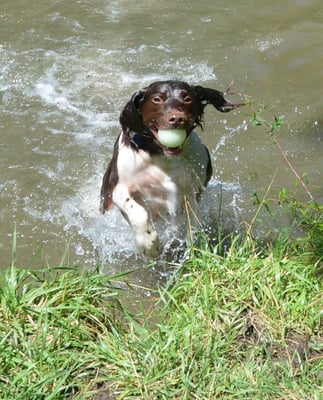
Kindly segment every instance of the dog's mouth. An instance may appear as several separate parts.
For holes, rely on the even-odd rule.
[[[187,130],[178,128],[164,129],[159,129],[155,126],[150,126],[150,129],[155,139],[163,150],[164,154],[168,156],[176,156],[180,154],[182,150],[184,144],[188,136]]]

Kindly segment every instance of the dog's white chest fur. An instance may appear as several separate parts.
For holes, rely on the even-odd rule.
[[[122,144],[122,136],[119,140],[119,152],[117,162],[119,180],[112,194],[112,199],[134,229],[138,249],[144,252],[153,252],[158,244],[157,234],[150,223],[160,217],[168,218],[184,211],[179,208],[183,203],[183,197],[194,203],[196,195],[200,192],[207,173],[206,168],[208,161],[208,153],[197,134],[193,131],[183,146],[181,154],[175,157],[168,157],[156,155],[152,156],[141,150],[135,152],[130,148]]]

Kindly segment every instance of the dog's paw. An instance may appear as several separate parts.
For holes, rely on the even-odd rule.
[[[147,257],[152,258],[153,258],[159,255],[159,239],[156,231],[151,229],[144,232],[137,233],[136,236],[136,245],[139,253],[140,253]]]

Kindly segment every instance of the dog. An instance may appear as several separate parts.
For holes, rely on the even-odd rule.
[[[243,105],[233,103],[225,98],[226,94],[215,89],[189,85],[184,81],[167,80],[155,82],[133,94],[120,115],[121,133],[115,143],[112,158],[103,177],[101,192],[101,212],[111,209],[113,205],[117,206],[132,228],[138,251],[147,257],[155,257],[160,251],[159,236],[155,228],[155,221],[161,218],[171,219],[184,210],[185,200],[194,205],[198,200],[201,193],[208,183],[212,174],[212,166],[209,152],[194,129],[202,126],[205,105],[211,104],[218,110],[225,113]]]

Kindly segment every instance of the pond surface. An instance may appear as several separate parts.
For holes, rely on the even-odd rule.
[[[132,233],[116,211],[102,217],[99,212],[99,194],[102,177],[120,129],[118,118],[121,109],[136,90],[159,79],[178,79],[225,91],[233,80],[233,91],[246,94],[253,99],[255,111],[261,103],[267,105],[263,117],[272,120],[275,115],[282,115],[286,122],[277,134],[280,143],[299,174],[307,173],[311,192],[317,202],[322,203],[323,98],[322,93],[323,71],[323,10],[321,0],[254,1],[163,1],[87,0],[81,1],[47,0],[2,0],[0,12],[0,120],[1,166],[0,185],[0,242],[1,268],[10,265],[13,233],[17,229],[17,265],[38,267],[59,264],[70,240],[69,263],[92,269],[99,261],[107,273],[120,272],[129,268],[143,265],[143,260],[136,256]],[[205,129],[200,134],[210,150],[213,162],[214,174],[207,196],[207,205],[216,209],[220,190],[223,195],[222,207],[229,220],[250,221],[257,209],[251,202],[255,190],[261,199],[273,180],[270,192],[275,197],[282,186],[293,191],[295,178],[265,129],[252,127],[247,123],[253,111],[249,106],[224,115],[209,106],[205,115]],[[157,280],[155,271],[143,270],[136,275],[137,284],[150,287]],[[298,198],[308,201],[306,193],[299,189]]]

